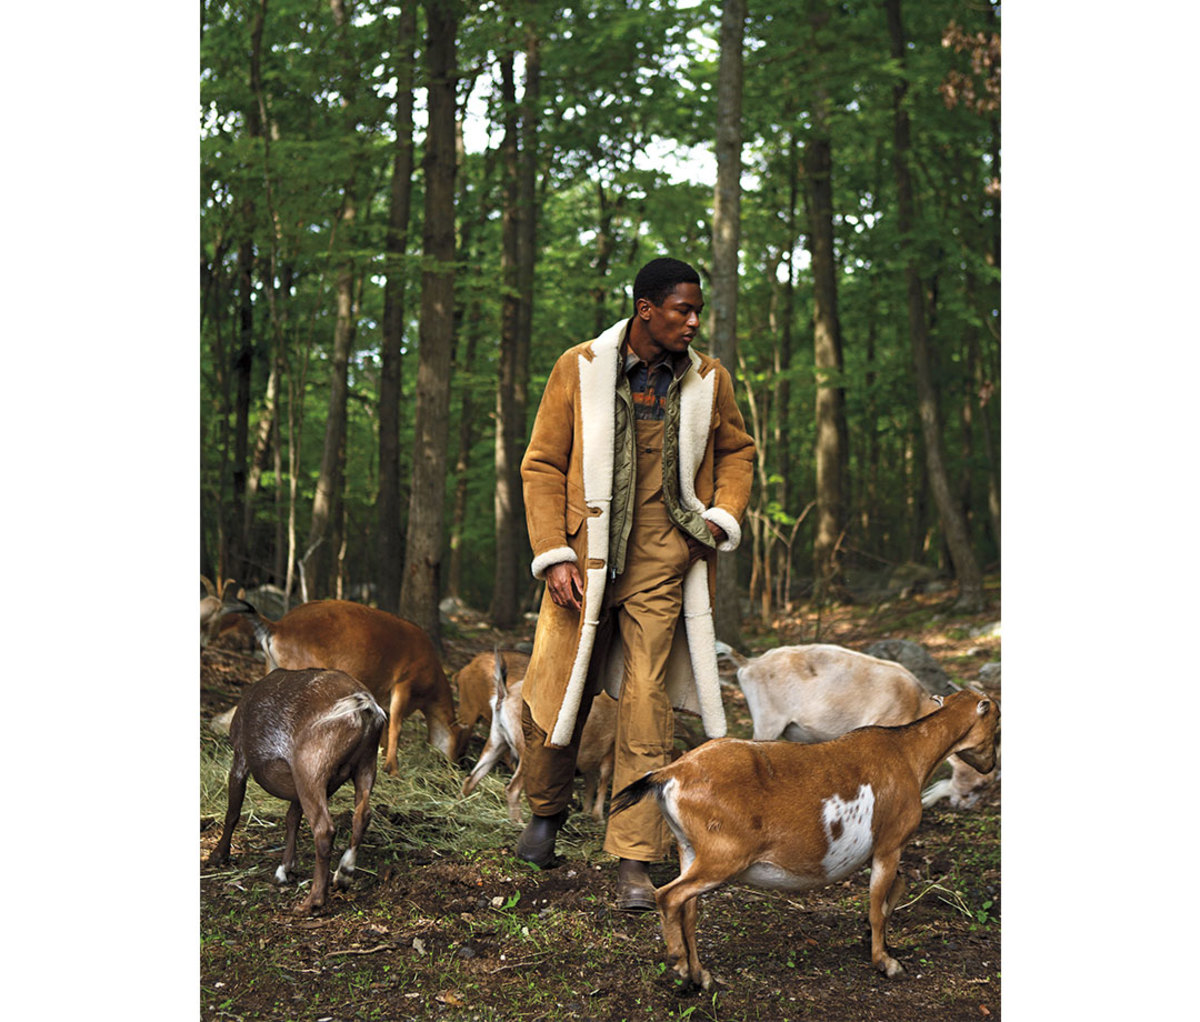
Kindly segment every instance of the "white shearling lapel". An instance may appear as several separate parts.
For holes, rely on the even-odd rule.
[[[589,512],[585,520],[587,532],[587,565],[583,566],[586,579],[578,645],[566,691],[550,736],[550,743],[559,746],[569,745],[585,686],[605,592],[609,541],[614,459],[613,427],[616,397],[617,361],[628,320],[621,320],[605,331],[591,343],[591,359],[581,354],[578,358],[584,499]],[[590,512],[591,508],[600,509],[596,515]]]
[[[693,369],[683,376],[680,395],[680,424],[678,453],[680,500],[685,508],[698,512],[705,511],[705,506],[695,493],[695,479],[706,450],[712,427],[712,413],[716,373],[710,371],[705,377],[700,375],[700,360],[698,354],[688,349]]]

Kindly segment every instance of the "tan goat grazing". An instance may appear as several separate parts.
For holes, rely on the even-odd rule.
[[[223,596],[228,588],[236,584],[234,579],[226,579],[217,586],[205,576],[201,574],[200,579],[206,593],[200,600],[200,646],[204,647],[217,636],[222,622],[223,606]]]
[[[283,859],[275,874],[277,881],[285,884],[295,867],[298,828],[302,812],[312,828],[316,849],[316,863],[311,892],[293,910],[300,915],[322,907],[327,896],[334,829],[327,798],[347,780],[354,779],[355,797],[351,842],[333,878],[334,886],[346,886],[355,869],[357,852],[370,817],[369,798],[376,776],[377,747],[386,716],[364,686],[343,671],[314,669],[298,671],[275,670],[253,685],[238,704],[230,729],[233,757],[229,778],[227,811],[220,840],[208,860],[209,866],[228,862],[232,836],[239,819],[248,777],[252,776],[268,793],[289,802]]]
[[[454,676],[457,691],[458,721],[468,737],[473,734],[477,724],[481,721],[490,729],[492,714],[491,702],[495,687],[493,676],[495,664],[495,652],[485,652],[477,655]],[[499,654],[503,659],[506,676],[509,684],[523,679],[530,660],[529,655],[513,651],[504,651]],[[515,768],[515,760],[508,764]]]
[[[732,881],[791,891],[814,889],[846,879],[870,861],[869,913],[872,963],[889,977],[900,975],[903,966],[888,954],[885,942],[887,922],[902,893],[903,881],[897,875],[902,850],[918,826],[922,814],[921,789],[935,767],[953,752],[984,774],[992,769],[1000,712],[994,701],[965,689],[946,698],[942,709],[911,723],[894,727],[868,726],[821,744],[716,739],[690,752],[666,768],[647,774],[615,795],[611,812],[618,813],[653,793],[679,847],[680,875],[655,892],[669,963],[681,978],[709,990],[713,979],[700,965],[695,931],[699,896]]]
[[[229,609],[250,615],[270,670],[277,667],[292,670],[318,667],[343,671],[363,683],[388,714],[385,765],[387,773],[398,774],[397,749],[402,720],[417,709],[426,719],[428,740],[454,763],[460,757],[466,738],[457,722],[449,683],[431,639],[417,625],[384,611],[348,601],[334,600],[316,601],[300,605],[273,622],[261,616],[253,606],[241,599],[227,602]]]
[[[738,664],[737,679],[753,721],[754,740],[784,739],[804,743],[828,741],[857,728],[873,724],[891,726],[909,723],[936,710],[939,704],[914,675],[900,664],[830,644],[810,644],[776,648],[748,661],[726,646],[722,653]],[[981,790],[993,781],[951,756],[952,779],[935,783],[924,795],[926,807],[948,794],[955,809],[977,802]]]
[[[469,795],[502,757],[510,753],[517,761],[517,767],[505,789],[510,821],[519,824],[523,822],[520,804],[524,786],[521,764],[524,751],[524,736],[521,724],[523,679],[506,685],[504,666],[505,657],[493,660],[491,707],[491,730],[480,759],[462,786],[462,796]],[[616,701],[604,692],[595,697],[581,735],[576,768],[584,777],[583,808],[597,820],[602,820],[607,787],[611,782],[615,752]]]

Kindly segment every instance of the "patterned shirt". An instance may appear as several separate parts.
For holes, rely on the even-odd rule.
[[[681,376],[691,362],[685,352],[675,356],[666,353],[651,367],[630,349],[626,347],[624,369],[631,388],[635,417],[639,420],[661,421],[665,417],[667,392],[672,378]]]

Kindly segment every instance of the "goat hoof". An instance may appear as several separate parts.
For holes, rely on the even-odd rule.
[[[879,971],[884,973],[888,978],[896,978],[904,974],[905,970],[901,964],[890,956],[886,956],[876,963],[876,967]]]
[[[288,883],[290,879],[288,871],[283,865],[280,865],[275,872],[274,877],[276,883],[283,885]]]

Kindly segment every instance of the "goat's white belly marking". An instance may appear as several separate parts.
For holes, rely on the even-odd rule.
[[[873,848],[872,825],[875,796],[871,785],[861,784],[855,797],[848,801],[834,794],[822,802],[822,820],[827,842],[827,851],[821,863],[828,883],[844,878],[867,862]]]
[[[735,878],[737,881],[747,883],[760,888],[779,890],[799,891],[824,886],[826,880],[822,877],[813,877],[794,873],[768,861],[760,861],[750,866]]]

